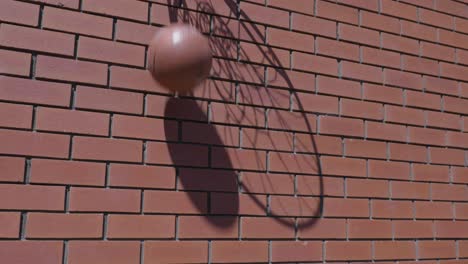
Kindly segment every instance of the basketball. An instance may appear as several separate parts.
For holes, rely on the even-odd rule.
[[[190,93],[196,87],[209,75],[212,63],[212,54],[208,39],[204,36],[194,27],[186,24],[172,24],[157,31],[150,43],[148,55],[148,64],[149,70],[155,80],[168,90],[182,94]]]

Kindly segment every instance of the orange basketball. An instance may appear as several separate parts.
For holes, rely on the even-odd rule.
[[[207,38],[200,33],[196,28],[186,24],[172,24],[172,25],[162,28],[156,33],[149,46],[149,69],[156,80],[166,88],[171,91],[181,93],[188,93],[200,84],[209,74],[212,63],[212,55],[210,46]]]

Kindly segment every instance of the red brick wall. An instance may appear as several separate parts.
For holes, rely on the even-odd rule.
[[[246,1],[224,0],[148,1],[126,0],[0,0],[0,258],[2,263],[68,264],[93,263],[213,263],[330,262],[452,264],[468,263],[468,8],[466,0],[268,0]],[[153,81],[146,69],[147,44],[159,26],[185,20],[209,35],[215,57],[211,78],[189,97],[175,98]]]

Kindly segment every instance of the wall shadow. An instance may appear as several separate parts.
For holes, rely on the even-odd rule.
[[[319,158],[320,154],[314,138],[315,131],[306,114],[302,103],[288,74],[289,65],[283,65],[282,60],[272,47],[264,45],[256,45],[260,42],[264,44],[266,35],[263,26],[254,23],[247,13],[238,8],[237,0],[195,0],[191,1],[179,0],[167,0],[171,23],[187,23],[195,26],[202,32],[210,35],[210,43],[215,59],[211,78],[232,81],[247,88],[238,91],[236,109],[226,106],[226,115],[232,115],[235,122],[240,123],[253,116],[263,116],[265,109],[281,109],[283,100],[294,100],[297,110],[293,113],[301,116],[304,128],[300,133],[308,134],[311,143],[309,147],[310,160],[308,164],[312,167],[319,179],[318,205],[311,215],[303,216],[297,224],[273,214],[275,220],[286,226],[303,228],[313,225],[322,216],[323,208],[323,188],[322,170]],[[232,169],[232,173],[223,174],[223,180],[229,185],[240,184],[244,193],[253,194],[248,186],[238,183],[236,172]],[[297,131],[296,127],[286,117],[278,116],[277,118],[283,129],[287,131]],[[215,82],[210,84],[210,89],[214,88],[221,96],[221,100],[231,100],[221,95],[226,94],[225,87]],[[255,53],[260,54],[259,58],[251,58],[252,49],[246,50],[240,44],[240,40],[252,44]],[[196,179],[194,175],[186,178],[182,184],[187,186],[196,185],[191,181],[200,182],[207,179],[197,175],[202,178]],[[213,126],[207,133],[216,140],[216,144],[224,145],[216,130]],[[274,137],[270,136],[267,140],[274,150],[280,149]],[[281,158],[277,161],[285,168],[297,165]],[[233,212],[237,212],[239,205],[238,197],[236,201],[229,201],[225,204],[235,208]],[[177,111],[177,103],[170,100],[171,104],[166,107],[170,111]],[[258,200],[255,195],[250,195],[258,206],[265,207],[263,202]],[[218,15],[218,9],[220,2],[224,2],[223,15]],[[249,125],[261,127],[261,120],[252,120]],[[232,164],[229,156],[225,150],[222,155],[228,164]],[[275,87],[274,83],[279,80],[286,84],[282,87]],[[261,139],[256,133],[250,140],[254,142]],[[267,79],[265,75],[265,66],[271,70]],[[177,151],[172,150],[170,154],[177,158]],[[251,105],[259,106],[253,111]],[[209,89],[206,85],[198,89]],[[287,203],[278,207],[289,207]],[[194,98],[190,94],[184,97]],[[264,185],[273,185],[270,181]],[[215,7],[212,1],[217,1]],[[289,108],[283,110],[292,112]],[[305,207],[303,211],[310,211]],[[215,171],[210,168],[206,173],[210,171]],[[208,30],[206,25],[210,25]]]

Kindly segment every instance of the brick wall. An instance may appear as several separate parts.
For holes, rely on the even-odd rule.
[[[460,264],[468,262],[468,4],[467,0],[255,0],[247,1],[223,0],[148,1],[126,0],[0,0],[0,258],[2,263],[70,264],[91,263],[244,263],[299,262]],[[177,21],[190,22],[210,37],[214,58],[212,77],[188,97],[176,98],[153,81],[146,69],[146,47],[158,27]]]

